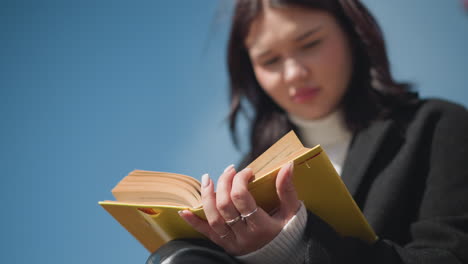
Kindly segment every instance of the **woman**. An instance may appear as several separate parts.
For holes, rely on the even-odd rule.
[[[235,135],[237,115],[244,109],[245,98],[255,111],[251,123],[251,150],[242,163],[246,165],[288,131],[294,128],[306,146],[322,144],[352,194],[379,238],[374,244],[368,244],[356,238],[340,236],[322,220],[307,210],[297,198],[294,187],[289,180],[294,168],[289,163],[280,170],[276,183],[280,204],[277,211],[270,214],[257,207],[246,186],[253,173],[248,168],[239,172],[229,165],[219,179],[216,191],[212,182],[206,174],[202,178],[202,198],[208,221],[200,219],[188,211],[180,212],[182,218],[214,242],[184,241],[172,241],[158,251],[166,263],[181,263],[186,261],[205,263],[468,263],[468,132],[468,113],[464,108],[441,100],[419,100],[404,84],[396,83],[391,76],[382,34],[369,12],[356,0],[237,0],[229,45],[228,58],[231,86],[231,107],[230,124],[231,132]]]

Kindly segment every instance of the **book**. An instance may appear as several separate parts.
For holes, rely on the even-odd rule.
[[[253,179],[248,186],[250,192],[256,200],[257,204],[267,212],[273,211],[279,203],[275,188],[276,176],[282,166],[290,161],[294,163],[293,181],[300,200],[304,202],[306,208],[324,220],[337,231],[340,235],[356,237],[371,243],[378,238],[350,194],[329,159],[326,153],[320,145],[310,148],[304,147],[292,130],[246,167],[252,168],[254,174]],[[197,232],[178,215],[177,211],[187,209],[193,212],[198,216],[206,219],[201,202],[200,187],[200,182],[189,176],[173,173],[135,170],[121,180],[112,191],[116,201],[102,201],[98,203],[111,215],[150,252],[154,252],[161,246],[171,240],[185,238],[203,238],[203,235]]]

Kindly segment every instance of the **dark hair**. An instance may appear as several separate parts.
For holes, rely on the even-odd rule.
[[[237,147],[239,143],[237,137],[236,124],[239,113],[247,111],[245,103],[249,103],[253,111],[253,116],[249,118],[250,126],[250,149],[243,162],[244,165],[254,159],[288,131],[295,128],[289,121],[285,112],[262,90],[255,76],[245,43],[246,38],[252,22],[262,11],[264,3],[274,8],[289,6],[295,6],[323,10],[333,15],[347,35],[353,52],[353,71],[349,86],[341,103],[344,111],[345,121],[349,129],[354,132],[367,126],[371,121],[388,116],[392,111],[400,106],[411,104],[417,98],[417,94],[409,92],[410,86],[405,83],[398,83],[392,78],[385,45],[382,33],[376,21],[365,7],[357,0],[237,0],[234,12],[228,47],[228,66],[230,81],[230,93],[231,107],[229,116],[231,137]]]

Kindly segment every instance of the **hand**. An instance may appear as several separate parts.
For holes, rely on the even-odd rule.
[[[300,205],[292,180],[293,170],[293,163],[288,163],[280,169],[276,179],[276,188],[280,203],[277,211],[271,216],[261,208],[257,206],[255,200],[249,192],[247,186],[250,179],[253,175],[251,169],[247,168],[237,174],[233,165],[227,167],[219,179],[216,193],[215,194],[213,181],[206,174],[202,178],[202,187],[201,191],[203,206],[207,220],[201,219],[188,210],[180,211],[181,217],[198,231],[226,250],[230,255],[244,255],[259,249],[276,237],[285,225],[296,213]]]

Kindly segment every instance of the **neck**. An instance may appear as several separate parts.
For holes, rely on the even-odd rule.
[[[298,129],[299,134],[304,144],[308,147],[312,147],[318,144],[324,145],[328,145],[343,141],[344,140],[349,140],[351,137],[351,132],[346,126],[344,118],[344,114],[341,109],[339,109],[322,118],[314,120],[310,120],[304,119],[300,117],[292,115],[288,115],[290,120]]]

